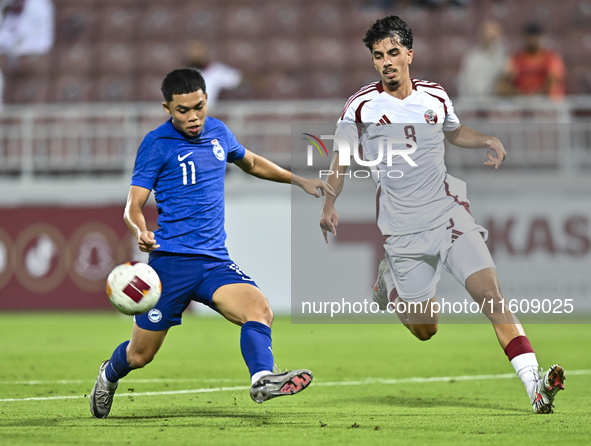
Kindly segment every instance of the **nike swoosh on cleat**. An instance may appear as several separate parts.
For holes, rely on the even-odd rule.
[[[178,157],[178,161],[181,162],[185,159],[194,152],[191,152],[181,157],[179,153]]]

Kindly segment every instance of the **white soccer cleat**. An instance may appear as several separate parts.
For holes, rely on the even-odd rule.
[[[102,378],[102,374],[109,362],[109,360],[104,360],[101,364],[97,378],[90,397],[90,407],[92,415],[96,418],[106,418],[110,412],[115,392],[117,387],[116,386],[112,388],[105,385]]]
[[[388,271],[388,267],[386,259],[381,259],[378,265],[378,275],[375,284],[373,285],[372,298],[374,302],[378,303],[379,307],[382,311],[386,310],[389,302],[387,286],[385,281],[384,274]]]
[[[313,378],[312,371],[304,369],[300,369],[281,373],[274,373],[263,376],[253,384],[250,391],[250,395],[253,400],[259,404],[270,399],[280,396],[292,395],[300,392],[309,386]]]
[[[564,390],[565,375],[564,370],[561,366],[556,364],[550,367],[546,373],[537,380],[531,396],[532,406],[535,413],[540,414],[548,414],[553,413],[553,402],[556,395],[560,390]]]

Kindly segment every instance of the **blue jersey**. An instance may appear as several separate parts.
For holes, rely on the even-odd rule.
[[[202,254],[225,260],[230,258],[225,245],[226,234],[224,228],[225,213],[224,194],[224,184],[226,163],[242,159],[245,154],[245,148],[240,144],[227,126],[215,118],[207,117],[200,135],[195,138],[189,138],[174,127],[171,119],[153,131],[147,134],[138,150],[131,185],[153,190],[157,204],[159,228],[155,232],[155,239],[160,246],[159,251],[192,254]]]

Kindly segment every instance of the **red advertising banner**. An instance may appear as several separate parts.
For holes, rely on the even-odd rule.
[[[138,250],[135,239],[128,230],[123,220],[123,206],[64,207],[57,206],[47,207],[28,207],[0,208],[0,309],[18,310],[23,309],[105,309],[111,307],[105,292],[105,280],[114,266],[130,260],[146,260],[147,256]],[[155,207],[145,207],[145,213],[151,228],[156,227],[157,212]]]

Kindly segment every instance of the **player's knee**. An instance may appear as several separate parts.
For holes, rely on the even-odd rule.
[[[413,335],[418,339],[422,341],[426,341],[432,338],[436,334],[438,330],[438,326],[435,324],[431,325],[413,326],[412,331]]]
[[[268,326],[271,327],[273,321],[274,315],[268,303],[267,304],[263,306],[259,309],[257,318],[259,322],[263,323]]]
[[[434,332],[423,332],[415,333],[415,337],[421,341],[427,341],[429,340],[435,335],[436,331]]]
[[[245,311],[243,316],[240,320],[240,325],[245,323],[251,321],[259,322],[271,327],[273,320],[274,315],[267,300],[266,299],[258,301],[255,305],[253,305]]]
[[[502,312],[504,304],[504,298],[501,292],[498,288],[492,287],[483,291],[478,302],[485,302],[484,308],[488,309],[492,309],[492,313]]]
[[[127,356],[128,362],[132,369],[142,368],[153,360],[155,355],[147,352],[135,353],[130,352]]]
[[[466,282],[466,288],[475,300],[478,302],[485,300],[488,302],[493,301],[498,301],[503,298],[498,281],[494,280],[479,280],[480,276],[473,278],[473,276],[477,276],[478,273],[475,274],[469,277]]]
[[[271,308],[268,305],[266,312],[266,316],[267,320],[266,322],[269,327],[272,325],[274,318],[274,314]]]
[[[498,300],[503,298],[502,294],[499,288],[497,287],[490,287],[483,290],[483,296],[488,302],[492,299],[498,301]]]

